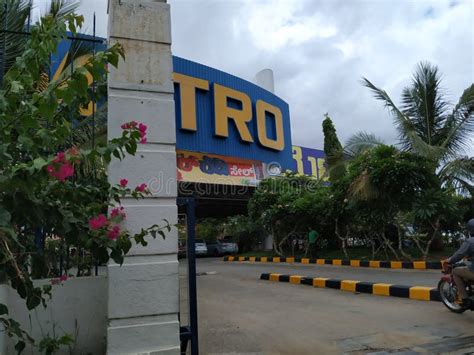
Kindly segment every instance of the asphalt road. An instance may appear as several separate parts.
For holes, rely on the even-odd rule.
[[[200,354],[384,354],[388,353],[409,354],[425,353],[430,354],[447,353],[462,354],[474,352],[474,313],[469,312],[462,315],[452,314],[440,303],[352,293],[329,289],[319,289],[301,285],[263,281],[258,279],[262,272],[272,272],[364,281],[394,283],[408,285],[435,286],[440,276],[439,271],[392,270],[309,265],[296,265],[224,262],[220,259],[198,259],[198,299]],[[186,313],[183,299],[182,314]]]

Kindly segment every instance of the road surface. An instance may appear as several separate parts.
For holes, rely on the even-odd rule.
[[[377,282],[384,282],[408,285],[435,286],[440,276],[439,271],[425,271],[357,268],[332,266],[224,262],[220,258],[198,259],[197,267],[199,326],[200,349],[202,354],[382,354],[390,353],[407,354],[467,353],[474,352],[474,313],[468,312],[460,316],[449,312],[441,303],[361,294],[356,294],[330,289],[320,289],[302,285],[264,281],[259,280],[260,273],[267,272]],[[183,315],[186,307],[182,302]]]

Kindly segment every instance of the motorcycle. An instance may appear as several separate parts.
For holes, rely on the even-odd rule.
[[[444,274],[438,284],[438,290],[441,300],[446,307],[451,311],[455,313],[462,313],[470,308],[462,306],[460,297],[458,297],[457,287],[454,281],[453,276],[453,270],[457,267],[468,266],[463,262],[459,262],[451,265],[446,262],[442,262],[442,273]],[[466,285],[466,290],[470,299],[474,294],[473,293],[474,281],[470,280],[464,280]]]

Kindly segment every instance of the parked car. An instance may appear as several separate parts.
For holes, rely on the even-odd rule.
[[[208,253],[209,255],[216,256],[221,256],[225,255],[238,253],[238,246],[233,240],[229,239],[223,239],[221,240],[217,240],[210,242],[207,243]]]
[[[195,242],[195,252],[196,256],[204,256],[208,254],[208,249],[205,241],[201,239],[196,239]]]

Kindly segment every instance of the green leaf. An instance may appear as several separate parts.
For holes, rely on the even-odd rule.
[[[41,304],[41,296],[35,294],[27,298],[26,303],[28,310],[31,310],[37,307],[37,306]]]
[[[18,81],[12,81],[10,84],[11,88],[10,91],[15,94],[19,93],[20,92],[24,89],[23,85]]]
[[[51,119],[53,116],[57,106],[57,103],[53,104],[51,102],[43,101],[38,108],[40,113],[44,118]]]
[[[159,230],[158,233],[161,237],[162,236],[163,239],[165,239],[165,237],[166,237],[164,232],[161,230]]]
[[[11,219],[11,215],[8,211],[3,208],[0,208],[0,225],[5,226],[9,226]]]
[[[22,353],[26,346],[26,343],[24,341],[20,340],[16,343],[15,347],[15,351],[16,350],[18,355]]]
[[[8,314],[8,307],[5,305],[0,303],[0,315]]]

